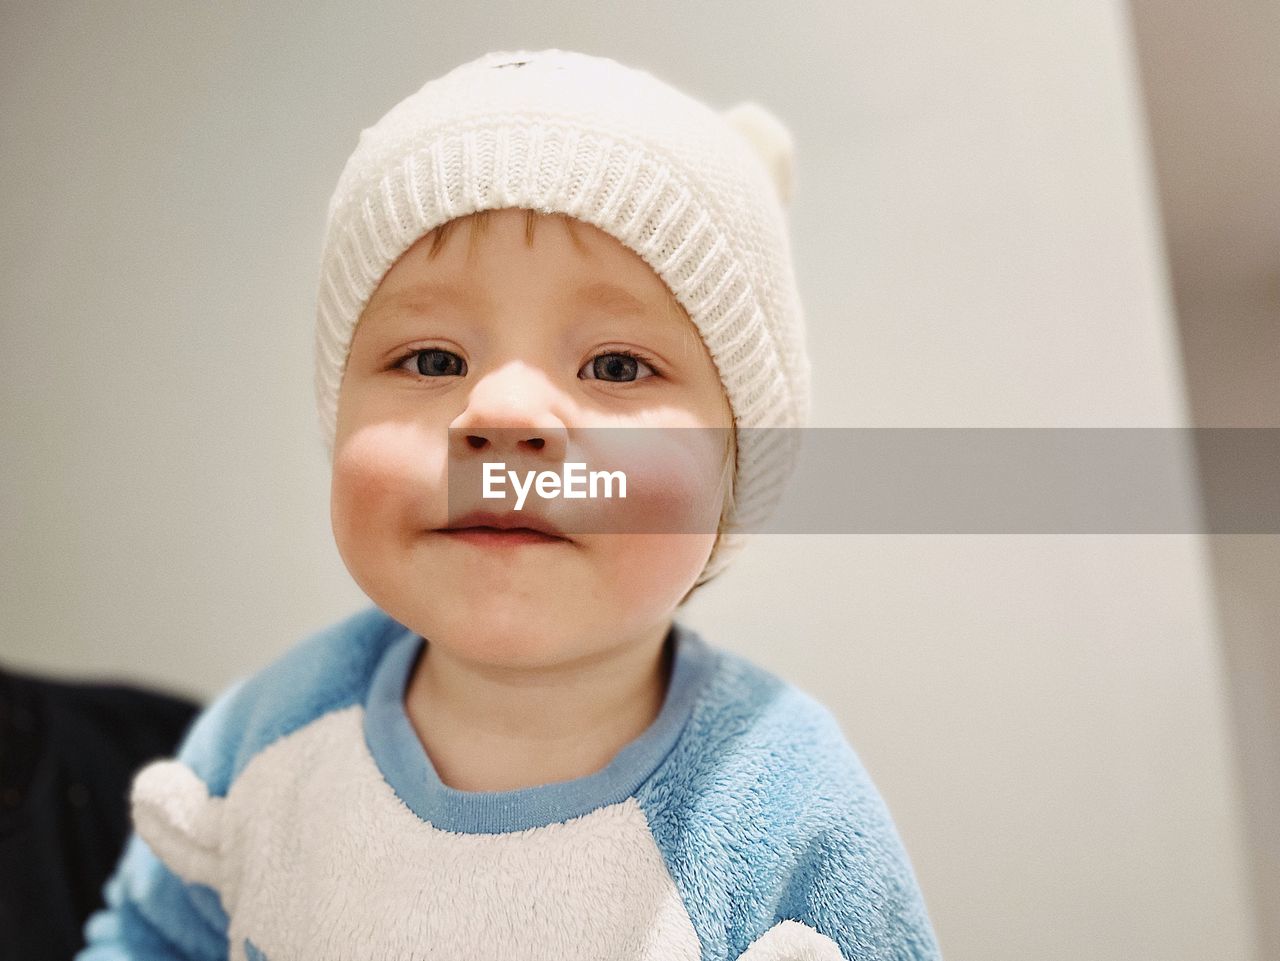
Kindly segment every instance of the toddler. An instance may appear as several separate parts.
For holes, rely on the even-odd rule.
[[[236,685],[200,715],[174,760],[155,761],[137,774],[131,794],[135,832],[90,924],[82,959],[234,959],[238,961],[516,961],[937,959],[938,949],[911,866],[883,802],[830,712],[796,687],[701,637],[673,616],[693,591],[716,575],[775,502],[795,454],[788,437],[808,418],[809,368],[784,216],[792,178],[790,134],[766,109],[748,102],[721,114],[642,71],[578,52],[493,52],[428,83],[362,133],[329,205],[318,302],[315,389],[332,471],[331,523],[342,560],[373,605],[305,639],[264,671]],[[569,522],[568,501],[533,494],[519,511],[460,482],[484,465],[552,472],[636,428],[658,428],[656,444],[619,452],[628,489],[608,510],[626,518],[622,531]]]

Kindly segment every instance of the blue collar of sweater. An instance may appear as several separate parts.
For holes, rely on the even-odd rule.
[[[411,811],[441,830],[466,833],[507,833],[561,822],[627,799],[655,772],[676,742],[713,667],[714,652],[697,633],[675,621],[668,639],[674,644],[674,663],[660,712],[648,728],[619,751],[606,767],[589,775],[565,781],[505,791],[464,791],[444,785],[406,715],[404,697],[411,671],[425,642],[421,636],[409,630],[390,644],[374,674],[366,699],[364,729],[369,750],[387,782]]]

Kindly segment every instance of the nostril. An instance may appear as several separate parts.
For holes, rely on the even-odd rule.
[[[467,443],[474,449],[480,449],[484,447],[487,442],[486,439],[477,435],[467,435]]]
[[[532,438],[527,441],[535,450],[541,450],[545,444],[545,440],[542,438]]]

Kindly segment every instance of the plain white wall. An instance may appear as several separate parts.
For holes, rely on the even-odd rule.
[[[558,46],[611,56],[648,69],[718,106],[757,98],[789,122],[799,147],[793,232],[814,360],[818,426],[1176,426],[1187,422],[1127,19],[1120,4],[616,4],[67,3],[6,4],[0,38],[2,355],[3,661],[52,673],[128,677],[208,695],[365,602],[338,559],[328,527],[328,477],[311,403],[311,323],[325,202],[360,130],[428,79],[489,49]],[[687,612],[704,635],[790,678],[832,706],[888,801],[912,856],[947,958],[989,961],[1253,960],[1233,756],[1203,543],[1196,536],[763,536]]]

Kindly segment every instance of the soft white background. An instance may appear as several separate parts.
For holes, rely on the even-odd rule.
[[[5,4],[0,39],[0,205],[2,590],[0,660],[52,674],[133,678],[205,696],[273,659],[291,642],[367,603],[342,566],[328,528],[328,477],[311,400],[311,327],[325,203],[359,131],[428,79],[489,49],[560,46],[613,57],[651,71],[719,107],[755,98],[787,120],[799,146],[793,235],[814,363],[818,426],[1174,426],[1189,422],[1129,21],[1120,3],[650,3],[333,3],[53,2]],[[888,801],[912,857],[946,957],[987,961],[1256,961],[1236,770],[1205,542],[1192,536],[761,536],[689,610],[691,625],[809,690],[833,708]]]

